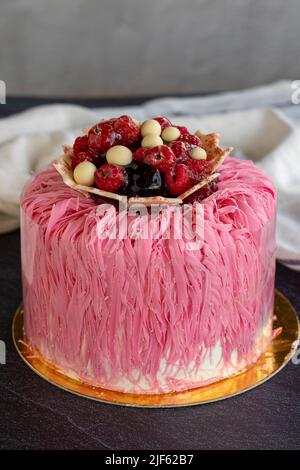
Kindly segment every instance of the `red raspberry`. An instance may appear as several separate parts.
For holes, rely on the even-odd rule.
[[[89,150],[88,145],[88,138],[85,134],[85,136],[81,136],[76,138],[74,143],[73,146],[73,154],[71,158],[72,163],[72,167],[73,169],[80,163],[84,161],[88,161],[96,164],[98,158],[96,154]]]
[[[96,166],[97,164],[99,159],[96,155],[89,151],[83,151],[76,154],[77,155],[73,154],[71,158],[71,165],[73,170],[80,162],[87,161],[94,163]]]
[[[73,146],[73,153],[76,154],[80,152],[88,150],[88,139],[87,135],[83,135],[85,136],[80,136],[75,139]]]
[[[170,144],[170,147],[174,153],[176,157],[176,162],[178,163],[183,162],[191,157],[189,155],[189,151],[190,145],[187,143],[185,142],[175,141]]]
[[[184,163],[188,166],[191,171],[191,175],[193,180],[197,182],[199,181],[205,176],[209,175],[211,172],[211,167],[209,163],[205,160],[197,160],[189,159]]]
[[[171,122],[165,117],[157,117],[152,119],[156,120],[159,123],[162,129],[164,129],[164,128],[172,126]]]
[[[113,121],[112,125],[114,130],[119,136],[119,144],[123,145],[128,146],[132,144],[137,141],[140,137],[140,129],[138,125],[134,122],[132,118],[126,115],[124,115],[112,120]]]
[[[133,158],[141,162],[143,162],[145,158],[147,150],[146,148],[140,147],[133,153]]]
[[[176,158],[174,152],[168,146],[164,145],[160,145],[152,148],[146,151],[145,159],[145,163],[156,168],[163,173],[174,167],[176,162]]]
[[[202,147],[202,143],[200,139],[196,135],[186,134],[182,134],[179,138],[178,140],[182,142],[186,142],[193,146]]]
[[[165,182],[171,194],[176,196],[181,194],[193,186],[193,182],[191,180],[190,174],[190,170],[185,164],[178,163],[173,170],[169,171],[165,174]]]
[[[185,135],[190,133],[189,132],[187,128],[188,127],[182,126],[174,126],[180,131],[181,135]]]
[[[126,172],[124,168],[114,165],[106,163],[97,170],[95,174],[95,182],[98,187],[102,190],[111,192],[115,192],[119,190],[119,189],[123,187],[126,181]]]
[[[109,148],[120,143],[120,136],[116,133],[113,127],[113,120],[108,121],[100,122],[94,126],[89,130],[88,137],[88,142],[89,148],[93,151],[97,152],[98,154],[102,154],[106,152]]]

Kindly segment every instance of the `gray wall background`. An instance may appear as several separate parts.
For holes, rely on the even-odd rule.
[[[71,96],[104,96],[143,95],[204,92],[242,88],[283,78],[300,79],[300,0],[82,0],[0,0],[0,79],[5,81],[8,94]]]

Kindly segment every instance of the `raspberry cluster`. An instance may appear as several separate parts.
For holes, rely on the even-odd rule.
[[[159,195],[169,197],[180,195],[195,185],[204,177],[210,174],[212,168],[201,140],[198,136],[190,133],[185,126],[174,126],[166,117],[158,117],[146,121],[140,125],[137,121],[126,115],[100,122],[89,130],[87,135],[76,138],[73,146],[72,163],[74,178],[78,184],[89,186],[95,185],[103,191],[113,192],[133,196],[152,196]],[[216,187],[215,182],[214,185],[204,187],[195,195],[201,198],[208,196]]]

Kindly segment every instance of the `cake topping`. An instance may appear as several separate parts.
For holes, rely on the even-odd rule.
[[[91,150],[99,154],[103,154],[110,148],[115,145],[121,144],[122,145],[128,145],[132,144],[139,139],[140,133],[139,126],[128,116],[120,116],[122,117],[112,119],[98,123],[89,130],[88,135],[88,145]]]
[[[96,154],[89,148],[88,142],[88,138],[85,134],[85,136],[78,137],[76,138],[73,146],[73,150],[71,159],[72,163],[72,167],[73,169],[80,163],[86,161],[92,162],[96,162],[98,158]]]
[[[144,137],[148,135],[156,135],[160,136],[161,132],[161,127],[158,121],[156,120],[151,119],[144,122],[141,127],[141,135]]]
[[[130,164],[132,161],[132,153],[130,149],[122,145],[117,145],[112,147],[107,151],[106,155],[106,159],[108,163],[115,165],[125,166]]]
[[[199,137],[195,135],[187,134],[182,134],[180,137],[180,141],[185,142],[186,142],[191,145],[199,147],[202,147],[202,143]]]
[[[157,117],[153,119],[156,120],[160,125],[162,130],[167,127],[168,127],[172,126],[171,122],[165,117]]]
[[[144,159],[145,163],[156,168],[163,173],[172,168],[173,168],[176,162],[176,157],[172,150],[167,145],[161,145],[146,151]]]
[[[166,127],[162,132],[162,139],[166,142],[171,142],[176,140],[181,136],[180,131],[177,127],[169,126],[171,127]]]
[[[92,163],[88,161],[83,161],[77,165],[74,171],[73,176],[76,183],[85,186],[93,186],[93,185],[95,181],[95,172],[97,171],[97,167]]]
[[[180,163],[168,171],[165,176],[166,180],[166,184],[172,195],[179,195],[183,193],[192,186],[191,176],[191,172],[189,168],[185,165]]]
[[[95,182],[97,186],[101,189],[105,191],[112,192],[116,192],[123,187],[127,179],[127,175],[125,169],[121,167],[112,164],[106,163],[97,170],[95,174]]]
[[[147,135],[142,139],[141,146],[145,148],[152,148],[156,146],[163,145],[163,141],[161,137],[157,135],[152,134],[148,134],[150,135]]]
[[[117,118],[101,121],[88,130],[86,135],[76,138],[73,147],[64,147],[65,157],[64,162],[55,163],[56,168],[62,175],[66,184],[76,189],[117,200],[137,202],[149,198],[149,203],[157,199],[159,203],[176,204],[193,195],[194,200],[208,196],[217,189],[217,169],[232,150],[231,146],[224,149],[220,147],[220,137],[218,133],[205,134],[198,130],[195,135],[191,134],[185,126],[175,126],[166,117],[158,117],[144,121],[141,126],[138,121],[128,116],[124,115]]]
[[[190,155],[192,159],[199,160],[206,160],[207,156],[207,154],[205,150],[201,147],[194,147],[191,152]]]

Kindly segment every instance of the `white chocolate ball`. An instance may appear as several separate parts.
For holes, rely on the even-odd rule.
[[[160,136],[151,134],[148,134],[150,135],[146,135],[142,140],[141,145],[143,148],[154,148],[152,147],[163,145],[163,141]]]
[[[120,145],[117,145],[112,147],[107,151],[106,155],[106,159],[108,163],[116,165],[123,166],[129,165],[132,161],[133,158],[131,150],[124,146]]]
[[[206,150],[200,147],[196,147],[192,149],[191,154],[191,158],[197,160],[205,160],[207,159],[207,155]]]
[[[94,183],[94,176],[97,169],[97,167],[92,163],[88,161],[83,161],[76,166],[73,173],[73,177],[76,183],[85,186],[92,186]]]
[[[143,123],[141,127],[141,133],[142,137],[143,137],[150,134],[153,135],[158,135],[158,137],[161,133],[161,127],[159,123],[155,120],[150,119],[152,120],[147,120],[144,122]]]
[[[166,127],[162,132],[161,136],[165,142],[171,142],[177,140],[180,136],[180,131],[176,127],[170,126],[171,127]]]

